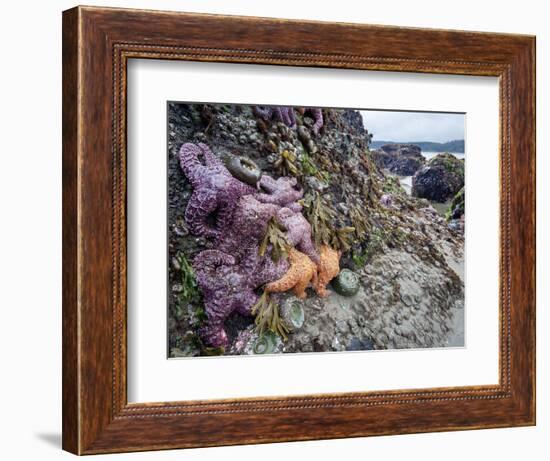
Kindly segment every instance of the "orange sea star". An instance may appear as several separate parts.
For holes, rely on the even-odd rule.
[[[317,267],[310,258],[306,255],[291,247],[288,252],[288,259],[290,263],[290,268],[281,278],[266,285],[265,291],[269,293],[272,292],[284,292],[293,289],[295,295],[301,299],[305,299],[307,296],[305,291],[311,281],[315,287],[317,284]]]
[[[317,284],[315,286],[316,293],[321,297],[325,297],[330,295],[330,292],[326,289],[326,285],[340,272],[339,261],[341,252],[335,250],[326,245],[323,245],[320,250],[320,262],[318,266],[318,275]]]

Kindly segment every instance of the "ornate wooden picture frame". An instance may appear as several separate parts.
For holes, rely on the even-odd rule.
[[[79,7],[63,12],[63,449],[78,454],[86,454],[300,440],[535,425],[535,38],[528,36],[346,24],[86,7]],[[263,64],[499,77],[500,97],[500,280],[499,385],[279,397],[136,404],[127,401],[126,282],[126,64],[131,58]]]

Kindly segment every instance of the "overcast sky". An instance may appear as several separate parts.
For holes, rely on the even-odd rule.
[[[429,113],[421,112],[408,112],[361,110],[365,128],[373,135],[373,141],[387,141],[406,142],[421,141],[444,142],[453,140],[464,139],[464,114]]]

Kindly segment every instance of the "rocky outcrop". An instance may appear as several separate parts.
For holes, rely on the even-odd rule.
[[[425,160],[421,153],[421,148],[412,144],[385,144],[380,149],[372,151],[373,158],[380,168],[389,170],[391,173],[402,176],[411,176],[424,165]]]
[[[424,198],[433,201],[443,203],[453,198],[460,190],[464,185],[464,161],[457,158],[451,154],[446,153],[439,154],[433,158],[422,168],[415,173],[412,180],[412,195],[415,197]]]

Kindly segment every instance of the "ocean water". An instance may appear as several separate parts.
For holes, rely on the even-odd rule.
[[[434,152],[422,151],[421,154],[427,159],[425,160],[429,160],[441,152]],[[465,159],[465,154],[463,153],[450,153],[454,156],[459,159]]]

